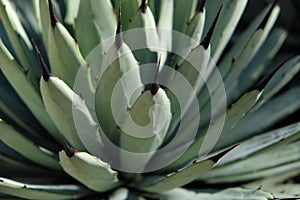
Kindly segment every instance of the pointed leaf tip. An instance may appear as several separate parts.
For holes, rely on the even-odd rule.
[[[32,42],[37,54],[41,68],[42,68],[43,78],[46,82],[49,80],[50,76],[51,75],[47,66],[45,63],[43,58],[34,40],[32,38]]]
[[[206,4],[206,0],[198,0],[198,5],[197,3],[196,11],[201,12],[205,11],[204,10],[205,4]]]
[[[140,8],[143,13],[147,12],[146,11],[148,6],[147,1],[148,0],[142,0],[142,2]]]
[[[50,15],[51,25],[52,27],[56,27],[55,26],[58,21],[58,19],[56,15],[53,7],[52,0],[48,0],[49,11]]]
[[[151,93],[153,96],[156,95],[160,87],[159,86],[157,83],[153,83],[152,85],[151,83],[151,88],[150,89]]]
[[[66,155],[71,158],[72,157],[74,156],[75,152],[75,150],[71,147],[63,136],[62,137],[63,145]]]
[[[154,81],[151,85],[151,86],[150,90],[152,95],[154,95],[158,92],[159,88],[158,80],[159,72],[160,65],[161,61],[161,57],[160,56],[158,63],[154,79]]]
[[[206,49],[208,48],[209,44],[215,28],[216,26],[216,24],[220,15],[220,13],[222,9],[222,6],[224,5],[222,5],[219,10],[210,28],[205,37],[201,43],[200,45],[201,45]]]
[[[237,144],[221,152],[216,155],[212,156],[210,159],[215,163],[216,163],[223,157],[232,150],[240,144]]]
[[[252,87],[248,90],[250,91],[256,89],[260,91],[262,91],[272,78],[276,73],[286,62],[290,60],[293,56],[292,55],[288,57],[278,66],[270,73],[263,78],[262,80],[257,83]]]
[[[122,45],[123,41],[122,30],[121,15],[121,3],[119,8],[118,15],[118,22],[117,26],[116,35],[115,41],[117,48],[121,48],[119,47]]]
[[[278,0],[275,0],[272,5],[267,14],[266,15],[263,20],[258,27],[257,30],[259,29],[263,29],[267,23],[270,16],[271,15],[274,8],[277,4],[278,2]]]

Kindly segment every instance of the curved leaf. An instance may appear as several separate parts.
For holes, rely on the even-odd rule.
[[[46,200],[51,199],[55,200],[72,199],[81,197],[89,193],[87,190],[79,186],[75,185],[36,185],[23,183],[15,181],[0,177],[0,189],[1,193],[11,195],[17,197],[31,199],[42,200]]]
[[[31,160],[38,164],[54,169],[59,170],[60,168],[57,161],[54,157],[54,156],[51,151],[46,152],[42,150],[42,148],[36,145],[31,141],[19,133],[12,127],[6,124],[5,122],[1,121],[0,124],[1,136],[1,140],[6,144],[19,153],[30,160]]]
[[[89,188],[95,191],[102,192],[112,189],[120,185],[121,181],[118,180],[117,175],[118,173],[110,168],[110,166],[102,161],[100,159],[85,152],[75,152],[70,158],[65,151],[61,151],[59,154],[60,159],[60,163],[64,170],[70,175],[85,185]]]

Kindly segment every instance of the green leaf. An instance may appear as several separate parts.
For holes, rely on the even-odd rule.
[[[128,199],[132,199],[129,197],[130,193],[129,190],[126,188],[121,188],[111,193],[111,195],[110,195],[108,200],[116,200],[125,199],[123,200]]]
[[[267,37],[276,20],[278,16],[280,11],[279,6],[276,6],[272,11],[264,27],[258,28],[250,37],[246,44],[241,51],[232,64],[231,63],[231,68],[226,77],[224,82],[225,84],[229,103],[235,96],[236,90],[239,87],[235,87],[235,85],[238,85],[238,78],[243,70],[248,67],[249,64],[263,44]]]
[[[291,171],[298,169],[299,169],[300,165],[300,161],[297,161],[288,163],[278,166],[276,166],[257,171],[254,171],[250,173],[237,174],[235,175],[220,177],[210,177],[210,179],[206,179],[207,182],[212,183],[229,183],[238,182],[249,181],[263,178],[272,176],[276,176]]]
[[[59,130],[62,135],[71,143],[71,145],[77,149],[85,149],[77,133],[76,128],[74,122],[72,109],[73,97],[79,102],[80,97],[73,93],[73,91],[61,80],[56,77],[52,77],[46,82],[42,77],[40,82],[41,92],[46,109],[49,115]]]
[[[0,177],[0,190],[2,194],[6,194],[11,195],[17,197],[30,199],[43,200],[51,199],[55,200],[70,199],[79,198],[89,193],[88,192],[88,191],[80,186],[74,185],[39,185],[28,184],[15,181]]]
[[[295,199],[299,198],[300,194],[300,184],[294,183],[284,183],[286,184],[262,185],[261,190],[272,192],[277,198],[282,198],[282,199],[286,198]]]
[[[38,15],[39,13],[38,19],[40,32],[42,33],[41,35],[43,40],[43,44],[44,44],[46,49],[48,49],[48,36],[50,24],[50,16],[49,12],[48,1],[46,0],[39,0],[38,3],[39,4],[37,8],[38,8]]]
[[[23,1],[12,2],[15,4],[17,13],[21,21],[23,26],[26,31],[28,36],[32,37],[35,39],[40,36],[37,35],[40,34],[37,17],[38,13],[39,12],[37,8],[38,4],[38,0],[25,0]],[[39,65],[35,66],[38,67],[38,66]]]
[[[202,45],[198,45],[198,46],[191,50],[191,51],[187,56],[183,62],[183,63],[179,65],[178,70],[178,72],[182,74],[189,82],[192,87],[195,91],[197,94],[204,84],[203,79],[206,77],[208,69],[208,64],[210,60],[210,48],[205,49]],[[170,84],[175,84],[179,85],[180,83],[181,82],[177,83],[174,82]]]
[[[111,48],[107,52],[104,56],[103,61],[99,75],[99,79],[95,95],[96,105],[95,105],[97,117],[102,128],[107,137],[116,144],[120,143],[119,142],[119,136],[116,122],[124,119],[127,114],[127,109],[132,107],[133,104],[141,93],[142,93],[143,87],[140,76],[140,71],[139,66],[128,46],[123,42],[119,48],[114,43]],[[118,89],[114,93],[115,86],[120,80]],[[113,113],[112,109],[114,109],[116,113]],[[112,95],[116,95],[113,97]]]
[[[160,55],[161,63],[165,63],[166,59],[167,59],[168,53],[172,48],[172,39],[173,35],[171,31],[173,26],[173,14],[174,0],[167,0],[163,1],[160,1],[160,9],[158,22],[157,26],[160,42],[160,48],[164,50],[160,51]],[[154,8],[152,9],[151,7],[151,11],[154,13]],[[151,2],[154,4],[154,1]]]
[[[78,0],[65,0],[66,8],[66,14],[64,20],[65,23],[71,25],[75,26],[75,18],[77,17],[80,3],[82,1]]]
[[[204,132],[204,133],[196,138],[188,149],[184,152],[180,158],[167,167],[167,169],[173,169],[178,166],[179,166],[200,155],[209,152],[213,149],[221,149],[214,147],[216,141],[216,137],[221,137],[218,139],[219,143],[223,144],[223,140],[227,140],[227,134],[231,132],[229,131],[240,119],[244,117],[245,113],[247,113],[253,106],[257,100],[260,94],[259,90],[252,90],[241,97],[226,110],[226,116],[222,113],[212,122],[208,130],[200,130]],[[235,143],[230,143],[230,145],[225,146],[227,147]]]
[[[88,147],[99,147],[99,150],[97,152],[101,150],[101,141],[99,135],[99,128],[97,123],[93,119],[83,99],[72,91],[63,81],[56,77],[51,76],[47,82],[41,77],[41,91],[43,99],[45,104],[46,110],[60,131],[60,132],[70,143],[73,147],[79,150],[85,150],[84,144],[89,144]]]
[[[137,185],[137,188],[150,192],[160,192],[173,189],[174,188],[182,186],[194,180],[211,169],[212,169],[215,163],[211,160],[207,159],[203,160],[199,160],[187,167],[179,170],[170,174],[168,174],[165,176],[160,176],[155,178],[153,177],[148,177],[150,178],[145,177],[141,183]]]
[[[121,151],[120,156],[121,163],[126,169],[130,169],[131,172],[137,172],[142,171],[147,162],[155,152],[162,143],[164,139],[168,129],[171,118],[170,102],[163,89],[159,88],[156,94],[154,94],[149,90],[142,93],[137,99],[133,105],[129,110],[125,119],[123,123],[119,125],[120,132],[120,147],[125,151]],[[134,152],[134,154],[128,154],[127,151]],[[139,153],[147,153],[147,155],[141,154]],[[132,163],[135,163],[133,167]]]
[[[26,72],[22,70],[17,63],[10,53],[0,39],[0,66],[1,70],[5,76],[17,93],[27,106],[36,118],[45,128],[51,134],[57,139],[59,139],[56,128],[52,121],[46,112],[40,95],[29,80],[28,80],[26,76]]]
[[[249,157],[253,154],[263,153],[268,151],[273,148],[287,143],[297,139],[299,137],[300,127],[300,123],[296,123],[278,129],[272,130],[263,134],[255,136],[242,142],[242,143],[221,160],[218,164],[219,166],[227,164],[244,158]]]
[[[14,8],[10,1],[6,0],[1,0],[0,10],[0,17],[3,24],[7,33],[7,34],[17,56],[25,71],[28,71],[30,79],[34,82],[32,83],[36,83],[38,79],[36,75],[40,72],[33,66],[37,63],[34,63],[32,55],[32,51],[33,49],[29,39]]]
[[[244,1],[236,0],[224,0],[223,3],[222,10],[220,14],[220,17],[218,21],[218,24],[215,29],[214,33],[211,40],[211,51],[212,59],[216,62],[218,61],[224,49],[232,36],[233,33],[244,11],[247,4],[248,0],[242,0]],[[211,6],[208,4],[211,4],[216,7],[217,7],[215,0],[214,2],[208,1],[206,6]],[[210,10],[208,10],[212,13],[214,12]],[[210,24],[209,22],[206,23]]]
[[[243,33],[236,39],[232,48],[226,53],[224,58],[221,61],[218,66],[219,70],[224,78],[230,70],[232,66],[232,62],[234,58],[235,59],[240,55],[244,48],[247,44],[252,34],[252,38],[255,34],[255,32],[261,32],[260,29],[257,29],[262,22],[267,16],[267,14],[271,7],[271,5],[260,12],[255,19],[253,19],[251,23]],[[277,6],[274,13],[275,15],[275,11],[278,15],[278,6]]]
[[[196,104],[199,104],[196,101],[196,93],[201,89],[204,84],[203,78],[206,72],[210,56],[210,48],[206,49],[201,45],[199,45],[190,52],[182,64],[178,68],[173,75],[166,88],[166,92],[171,102],[172,118],[169,130],[168,131],[168,135],[172,134],[180,122],[181,121],[187,121],[191,115],[195,120],[199,120],[199,117],[195,117],[199,113],[199,109],[196,108]],[[199,121],[192,121],[194,122],[186,125],[189,127],[194,127],[197,129]],[[184,134],[179,134],[183,136],[181,137],[189,138],[188,134],[189,135],[193,134],[194,131],[189,130]],[[178,141],[181,145],[183,138],[177,138],[177,143],[173,142],[173,145],[178,145]],[[177,98],[181,105],[176,104]],[[181,129],[184,131],[184,128]],[[175,93],[175,95],[172,94]]]
[[[278,92],[295,76],[296,76],[300,69],[300,56],[297,56],[293,58],[285,63],[274,76],[267,85],[264,90],[261,97],[261,100],[265,102],[266,101],[271,98]]]
[[[272,60],[283,44],[287,36],[287,32],[283,29],[279,28],[275,28],[271,33],[250,63],[248,67],[242,72],[239,78],[239,82],[237,86],[235,86],[241,88],[236,90],[242,91],[241,92],[245,90],[256,83],[262,75],[262,74],[266,69],[268,66],[270,61]]]
[[[115,9],[116,13],[121,7],[121,15],[122,15],[121,19],[122,23],[122,27],[124,31],[128,30],[128,25],[130,21],[133,17],[139,8],[141,3],[141,0],[114,0]]]
[[[232,138],[227,135],[231,133],[230,131],[253,107],[258,100],[261,94],[262,93],[258,90],[255,89],[246,93],[242,96],[235,102],[230,105],[226,112],[225,121],[218,142],[214,148],[215,149],[220,149],[220,145],[223,148],[228,147],[226,146],[231,145],[234,143],[230,143]]]
[[[43,31],[48,31],[48,55],[51,67],[52,72],[56,75],[63,79],[70,87],[72,87],[78,70],[81,65],[85,63],[85,62],[79,50],[77,43],[67,30],[58,20],[53,10],[50,17],[52,23],[47,27],[43,27]],[[52,9],[51,5],[50,6]],[[48,16],[43,16],[46,17]]]
[[[186,29],[186,27],[191,17],[195,15],[194,14],[196,10],[197,1],[195,0],[189,0],[185,1],[179,0],[174,0],[174,16],[176,16],[177,17],[173,18],[174,30],[179,32],[184,33]]]
[[[29,124],[32,124],[29,122],[26,123],[23,117],[21,116],[14,110],[8,105],[7,104],[8,101],[2,100],[3,97],[1,96],[2,97],[0,100],[0,107],[1,111],[11,119],[17,124],[25,130],[33,134],[34,135],[38,135],[38,133],[33,129],[32,128]],[[16,109],[16,110],[20,111],[20,107],[24,106],[22,105],[24,104],[18,105],[17,106],[16,102],[9,101],[11,105],[12,103]],[[1,90],[1,95],[3,95],[3,93]],[[28,120],[30,121],[31,119],[29,120],[29,116],[27,119]],[[2,118],[4,118],[3,115]],[[7,93],[6,94],[7,96]]]
[[[99,192],[103,192],[114,188],[121,185],[121,181],[118,180],[117,175],[118,173],[110,168],[110,166],[102,161],[100,159],[85,152],[75,152],[70,158],[65,151],[61,151],[59,154],[60,159],[60,163],[63,168],[68,174],[82,183],[89,188],[95,191]]]
[[[189,21],[186,29],[184,33],[186,35],[178,35],[179,39],[177,38],[180,41],[174,41],[174,45],[173,49],[177,48],[176,49],[176,53],[172,59],[171,62],[171,67],[174,67],[180,65],[185,61],[186,61],[186,57],[190,55],[195,48],[199,48],[198,44],[199,45],[202,34],[205,21],[205,14],[206,14],[205,10],[202,12],[196,12],[192,19]]]
[[[22,176],[25,174],[28,176],[34,177],[41,176],[53,176],[53,173],[49,171],[47,169],[40,166],[36,166],[31,163],[32,164],[25,163],[9,156],[4,154],[5,153],[0,153],[1,164],[0,167],[0,176],[13,177]],[[21,169],[23,170],[18,170]]]
[[[113,36],[115,34],[116,26],[116,22],[111,3],[109,0],[96,1],[92,0],[83,0],[85,1],[80,1],[80,5],[77,17],[75,21],[76,23],[75,25],[76,37],[78,41],[79,47],[84,57],[88,55],[91,50],[97,45],[104,41],[106,39]]]
[[[87,106],[91,114],[95,121],[98,121],[96,113],[95,104],[96,106],[95,98],[95,94],[98,83],[98,80],[99,74],[103,67],[103,62],[105,61],[104,57],[107,53],[106,45],[100,44],[102,45],[97,45],[89,54],[85,59],[86,59],[86,65],[82,65],[79,69],[77,73],[76,80],[74,83],[73,90],[76,94],[80,94],[80,96],[84,99]],[[113,39],[110,40],[105,40],[109,42],[110,43],[114,41]]]
[[[49,44],[48,53],[52,72],[64,80],[69,86],[73,86],[74,81],[78,70],[81,65],[85,62],[82,57],[77,45],[75,41],[63,26],[63,25],[58,22],[54,28],[50,27],[48,37],[49,37],[48,46]]]
[[[124,39],[126,43],[130,48],[134,50],[133,52],[136,59],[142,64],[152,63],[156,63],[158,59],[157,52],[159,47],[159,34],[158,34],[154,17],[151,11],[147,5],[144,12],[143,8],[139,8],[133,17],[128,24],[127,30],[124,34]]]
[[[282,145],[276,148],[260,153],[239,161],[220,167],[214,169],[208,173],[203,177],[203,180],[208,180],[218,178],[225,180],[229,177],[229,178],[236,176],[241,176],[274,168],[286,165],[300,160],[300,155],[299,142],[294,142],[287,145]],[[258,178],[253,176],[252,178],[248,176],[243,180],[245,181]]]
[[[226,189],[221,191],[215,192],[198,191],[196,192],[181,188],[179,188],[166,192],[160,194],[162,198],[163,199],[182,200],[180,199],[195,200],[199,200],[197,199],[206,200],[215,200],[217,199],[228,200],[270,200],[274,199],[274,197],[271,193],[265,192],[261,190],[255,189],[231,188]]]
[[[204,174],[208,171],[213,168],[220,158],[221,158],[230,151],[233,149],[231,148],[228,149],[213,156],[193,161],[193,162],[185,167],[178,170],[172,173],[168,174],[164,176],[152,176],[146,177],[139,183],[137,183],[136,187],[142,190],[144,190],[150,192],[161,192],[173,189],[184,185],[194,180]]]
[[[254,111],[250,113],[240,120],[238,124],[226,135],[227,145],[232,145],[232,144],[243,140],[261,132],[283,119],[300,108],[300,102],[298,101],[300,93],[300,87],[296,87],[291,89],[284,93],[269,101]],[[255,123],[255,129],[252,128]]]
[[[7,145],[28,159],[38,164],[54,169],[59,170],[60,168],[57,161],[51,151],[43,151],[43,149],[35,144],[31,141],[19,133],[12,127],[6,124],[5,122],[1,121],[0,124],[1,136],[1,140]]]

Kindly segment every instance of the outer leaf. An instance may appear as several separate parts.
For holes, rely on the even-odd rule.
[[[0,17],[4,25],[5,29],[6,30],[11,43],[16,53],[18,58],[21,63],[23,68],[28,71],[31,79],[35,84],[37,80],[37,72],[32,59],[32,46],[17,14],[12,5],[10,1],[6,0],[1,0],[0,13]]]
[[[40,5],[41,7],[41,21],[43,22],[50,19],[51,23],[42,24],[43,32],[48,31],[47,37],[47,46],[48,54],[52,72],[63,79],[69,86],[73,86],[74,81],[78,70],[81,65],[85,62],[80,52],[77,44],[70,34],[63,25],[59,22],[57,17],[54,11],[52,4],[52,0],[48,0],[51,4],[49,5],[45,2],[46,0],[42,0]],[[50,11],[49,15],[42,14],[42,11],[45,11],[47,4],[49,7],[48,12]],[[47,19],[43,19],[47,17]]]
[[[109,165],[105,163],[98,158],[84,152],[75,152],[72,157],[68,157],[65,151],[61,151],[59,154],[60,159],[60,163],[65,171],[70,175],[91,189],[99,192],[103,192],[109,190],[118,186],[122,183],[117,179],[117,172],[111,169]]]
[[[28,36],[32,37],[35,39],[40,36],[37,35],[40,33],[40,32],[37,21],[37,16],[39,11],[36,9],[38,5],[38,0],[24,0],[26,1],[22,1],[12,2],[15,4],[17,13]],[[35,67],[39,67],[38,65]],[[26,21],[24,20],[25,18],[26,20]]]
[[[68,87],[63,81],[56,77],[50,77],[47,82],[41,77],[41,91],[45,105],[47,111],[54,122],[60,131],[63,136],[69,141],[74,148],[81,150],[85,149],[82,143],[86,144],[90,143],[89,146],[98,147],[100,151],[101,147],[101,142],[98,134],[98,125],[94,121],[83,100]]]
[[[226,140],[227,146],[250,137],[266,129],[283,118],[299,109],[300,105],[299,101],[298,101],[300,93],[300,89],[296,87],[277,97],[265,104],[255,111],[250,113],[241,120],[227,135]],[[253,130],[254,123],[256,128]],[[225,145],[225,141],[224,142]]]
[[[38,135],[35,130],[30,127],[29,124],[31,124],[31,120],[33,120],[29,117],[28,116],[26,122],[23,117],[18,114],[19,111],[23,112],[19,109],[25,105],[21,103],[21,105],[16,103],[17,102],[18,102],[17,100],[12,102],[13,101],[7,101],[7,99],[3,99],[3,96],[0,96],[2,97],[0,100],[0,106],[1,112],[3,112],[3,116],[1,113],[1,118],[3,119],[7,118],[4,115],[6,115],[11,119],[17,124],[25,130],[33,134],[34,135]],[[1,95],[5,94],[4,96],[8,96],[8,99],[11,99],[6,91],[1,91]],[[15,109],[17,110],[12,109],[8,104],[7,106],[7,102],[10,102],[10,104],[13,104]],[[37,121],[34,123],[38,123]]]
[[[282,145],[288,142],[295,140],[299,137],[300,127],[300,123],[295,123],[297,124],[292,124],[282,128],[276,129],[249,139],[243,142],[237,147],[233,150],[218,163],[220,166],[223,165],[245,158],[249,157],[254,154],[256,154],[259,152],[263,152],[267,151],[271,148],[270,147]]]
[[[287,36],[287,32],[284,30],[280,28],[276,28],[271,32],[269,36],[255,56],[249,64],[249,65],[241,74],[239,78],[239,84],[236,86],[240,88],[239,90],[242,91],[254,84],[255,84],[262,75],[269,63],[274,57],[279,50],[280,48],[283,44]]]
[[[247,43],[243,48],[239,55],[236,58],[232,64],[231,69],[228,75],[225,80],[225,84],[227,91],[228,97],[232,98],[228,100],[230,103],[231,99],[235,98],[236,93],[234,85],[238,84],[238,78],[243,70],[247,67],[251,60],[253,58],[260,48],[268,35],[276,20],[280,10],[278,5],[277,7],[276,5],[272,11],[268,20],[264,27],[259,27],[259,29],[252,34]]]
[[[32,165],[32,163],[28,164],[28,162],[23,162],[10,157],[10,156],[0,153],[1,164],[0,167],[0,176],[11,177],[19,177],[24,176],[24,174],[33,178],[34,177],[38,177],[45,176],[43,177],[53,176],[54,173],[48,169],[40,166]],[[23,169],[21,170],[18,169]]]
[[[203,177],[204,181],[206,178],[207,180],[216,178],[217,177],[221,177],[221,179],[226,179],[226,177],[230,177],[238,175],[243,175],[250,174],[254,172],[265,171],[263,170],[275,168],[281,166],[287,165],[300,159],[299,148],[299,142],[295,142],[287,145],[282,145],[279,147],[259,154],[237,162],[232,163],[228,165],[222,167],[216,168],[207,174],[206,173],[206,177]],[[250,178],[244,179],[246,180]]]
[[[239,174],[230,176],[222,177],[218,177],[212,178],[212,177],[208,180],[207,181],[211,183],[228,183],[239,182],[255,180],[267,177],[280,175],[294,170],[299,169],[300,165],[300,161],[296,161],[294,162],[286,163],[286,164],[265,169],[264,170],[254,171],[251,173]]]
[[[138,182],[137,187],[140,189],[151,192],[161,192],[173,189],[184,185],[194,180],[208,171],[214,167],[215,163],[217,163],[220,158],[221,158],[233,148],[230,148],[211,157],[193,161],[193,163],[185,167],[163,177],[162,176],[145,178],[142,180],[140,184]]]
[[[46,110],[59,130],[62,135],[69,141],[71,145],[77,149],[82,149],[83,151],[84,147],[77,133],[73,118],[72,107],[73,98],[76,98],[77,101],[79,101],[80,97],[73,93],[73,91],[61,80],[56,77],[52,77],[46,82],[42,76],[40,84],[41,91]]]
[[[246,183],[244,186],[248,188],[250,188],[257,187],[258,185],[262,186],[275,185],[280,184],[286,181],[287,180],[289,180],[298,175],[298,171],[297,169],[289,172],[285,173],[275,176],[269,177],[262,179],[257,180],[249,183]]]
[[[215,163],[211,160],[207,159],[203,160],[199,160],[187,167],[179,170],[173,173],[169,174],[164,177],[158,177],[153,180],[153,178],[152,177],[146,178],[145,177],[141,184],[137,186],[140,189],[150,192],[160,192],[173,189],[174,188],[182,186],[194,180],[203,174],[208,171],[213,167]]]
[[[270,81],[263,92],[261,100],[264,101],[268,100],[269,99],[275,95],[281,89],[299,72],[300,68],[300,56],[297,56],[286,62],[283,67],[280,69],[279,70]]]
[[[20,97],[28,107],[36,118],[49,132],[51,134],[58,140],[57,130],[51,119],[50,119],[48,115],[45,111],[43,103],[41,97],[26,76],[26,72],[21,69],[10,53],[3,44],[0,39],[0,66],[1,70],[4,74]]]
[[[274,199],[274,197],[271,193],[265,192],[261,190],[246,189],[240,188],[229,188],[222,191],[209,193],[209,192],[197,192],[190,191],[180,188],[176,189],[175,189],[168,192],[160,193],[163,198],[175,200],[179,200],[183,199],[188,200],[199,200],[197,199],[206,200],[218,200],[216,199],[229,200],[270,200]]]
[[[265,191],[269,191],[273,193],[276,197],[284,199],[285,198],[295,199],[299,198],[300,194],[300,184],[289,184],[288,182],[288,184],[264,185],[260,188]]]
[[[23,198],[41,200],[46,200],[51,199],[55,200],[70,199],[78,198],[87,194],[88,192],[87,190],[82,188],[82,187],[75,185],[35,185],[18,182],[14,181],[4,178],[0,177],[0,189],[1,193]]]
[[[262,22],[267,17],[268,11],[269,11],[271,6],[269,6],[261,12],[251,23],[247,28],[236,40],[233,47],[230,50],[226,55],[221,61],[219,65],[219,69],[223,77],[225,77],[228,72],[231,68],[232,60],[237,58],[240,54],[248,42],[250,37],[254,34],[255,31],[259,31],[257,29]],[[277,13],[278,11],[278,7],[276,7]]]
[[[51,67],[53,73],[62,78],[69,86],[73,86],[74,81],[76,76],[76,74],[79,68],[84,62],[80,52],[77,45],[75,41],[63,26],[61,23],[57,23],[54,28],[50,27],[48,36],[49,38],[48,45],[49,45],[48,49],[48,53]]]
[[[229,144],[225,142],[229,140],[228,138],[228,134],[230,134],[230,130],[245,116],[248,111],[252,109],[252,108],[258,100],[261,94],[260,90],[255,89],[246,93],[235,102],[234,103],[230,105],[226,112],[226,116],[224,125],[222,129],[222,133],[218,141],[219,141],[214,148],[215,149],[221,149],[218,147],[223,146],[221,147],[225,148],[224,142],[227,146]]]
[[[220,136],[219,140],[221,144],[223,141],[222,137],[226,138],[226,134],[246,113],[250,110],[257,100],[260,94],[259,90],[254,90],[247,93],[230,106],[228,110],[226,111],[226,115],[221,114],[216,120],[212,122],[208,132],[204,130],[199,129],[207,134],[200,135],[196,140],[195,139],[187,151],[185,151],[181,157],[166,168],[171,169],[181,165],[198,156],[209,152],[213,149],[221,149],[214,147],[215,143],[210,142],[215,140],[215,138]],[[225,116],[225,122],[223,121]],[[225,146],[228,147],[229,145]]]
[[[54,157],[51,152],[47,152],[47,153],[42,150],[42,148],[36,145],[31,141],[19,133],[12,127],[6,124],[5,122],[1,121],[0,124],[1,136],[1,140],[6,144],[19,153],[30,160],[31,160],[46,167],[49,167],[53,169],[60,169],[56,159]]]
[[[233,33],[244,11],[247,4],[248,0],[224,0],[222,10],[220,16],[220,20],[219,20],[214,33],[212,37],[211,42],[212,59],[216,62],[217,62],[227,44],[232,36]],[[217,7],[216,2],[212,2],[208,1],[207,3],[210,4],[214,4],[213,6]],[[209,10],[210,11],[213,13],[213,11]]]

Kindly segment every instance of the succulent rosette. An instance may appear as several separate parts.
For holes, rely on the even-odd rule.
[[[284,87],[298,73],[300,66],[300,56],[290,57],[277,64],[273,59],[288,36],[287,31],[274,25],[281,9],[276,0],[257,15],[243,32],[234,32],[247,6],[247,0],[111,0],[0,0],[0,194],[0,198],[51,199],[235,199],[239,200],[293,198],[299,196],[300,186],[292,178],[298,176],[300,164],[299,143],[300,123],[291,116],[300,108],[300,86]]]

